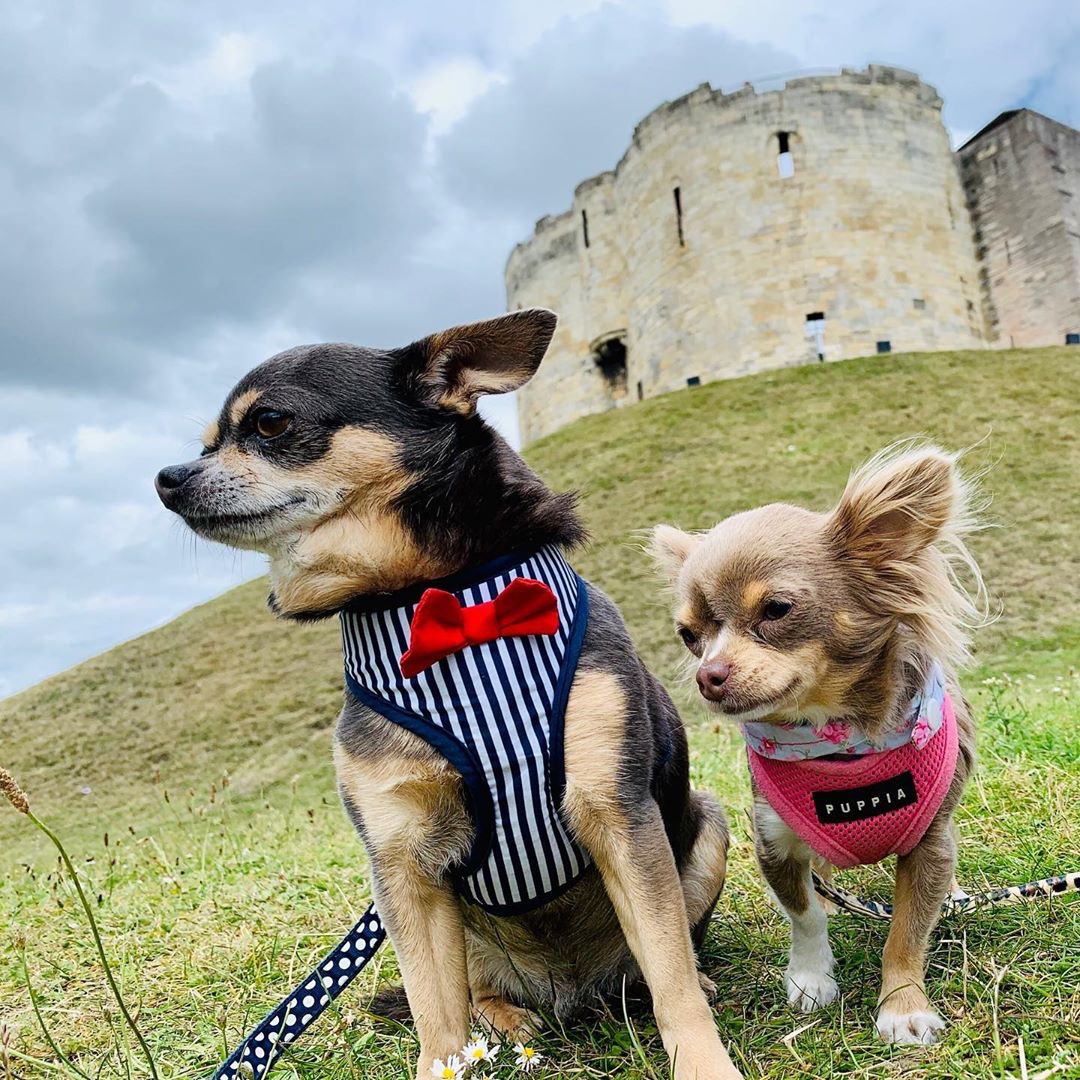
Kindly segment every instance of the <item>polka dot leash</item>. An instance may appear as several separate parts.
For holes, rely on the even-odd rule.
[[[261,1080],[289,1045],[308,1029],[369,962],[386,938],[386,931],[373,903],[345,937],[302,983],[256,1027],[214,1075],[214,1080]]]

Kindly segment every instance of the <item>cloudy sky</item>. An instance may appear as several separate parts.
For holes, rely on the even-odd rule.
[[[256,361],[294,343],[330,339],[388,346],[503,309],[502,267],[509,249],[543,213],[566,208],[576,181],[615,164],[636,121],[654,106],[707,80],[721,89],[785,74],[881,61],[915,69],[944,93],[949,129],[961,140],[1003,109],[1025,104],[1080,127],[1080,7],[1069,0],[875,3],[864,0],[671,0],[653,3],[511,0],[483,5],[401,0],[396,3],[167,0],[0,4],[0,692],[1,696],[148,628],[262,570],[259,559],[196,545],[158,504],[151,485],[157,467],[194,456],[199,432],[233,382]],[[488,412],[512,434],[512,408],[499,401]]]

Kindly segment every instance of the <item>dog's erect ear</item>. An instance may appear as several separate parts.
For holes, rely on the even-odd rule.
[[[853,474],[839,503],[829,518],[828,531],[841,552],[879,566],[911,558],[935,542],[962,503],[962,483],[953,456],[933,447],[900,452],[884,451]]]
[[[701,541],[700,537],[683,531],[668,525],[663,524],[655,526],[651,534],[647,549],[655,564],[660,576],[670,584],[675,582],[686,560]]]
[[[537,370],[554,332],[557,318],[553,312],[537,308],[518,311],[486,321],[454,327],[431,335],[405,350],[415,365],[413,374],[418,391],[427,400],[466,414],[473,412],[480,395],[508,393],[525,384]]]

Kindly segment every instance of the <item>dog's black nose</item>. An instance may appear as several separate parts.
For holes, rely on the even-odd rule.
[[[155,487],[159,497],[168,506],[170,499],[198,470],[193,464],[180,464],[165,467],[157,475],[155,479]]]
[[[723,696],[725,689],[725,684],[731,673],[731,665],[726,662],[717,660],[704,663],[699,667],[697,674],[697,681],[701,695],[709,700],[718,700]]]

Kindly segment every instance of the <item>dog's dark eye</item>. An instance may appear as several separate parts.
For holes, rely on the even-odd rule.
[[[291,417],[275,410],[265,409],[257,411],[253,419],[254,427],[260,437],[268,439],[276,438],[288,430],[291,424]]]
[[[698,639],[696,634],[688,628],[684,626],[680,626],[677,631],[684,644],[691,650],[698,644]]]
[[[792,610],[793,604],[790,602],[774,599],[765,604],[762,614],[763,619],[767,621],[776,621],[782,619]]]

